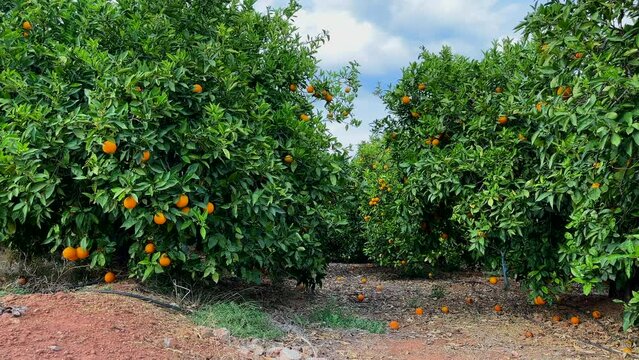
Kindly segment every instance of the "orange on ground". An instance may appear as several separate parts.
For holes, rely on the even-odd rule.
[[[147,151],[144,151],[141,157],[141,160],[144,162],[148,161],[150,159],[151,155],[150,151],[146,150]]]
[[[625,354],[632,354],[633,352],[632,348],[628,347],[624,347],[626,348],[622,349],[622,352]]]
[[[215,206],[212,202],[208,202],[207,205],[207,213],[209,214],[213,214],[215,211]]]
[[[292,91],[293,92],[297,90],[297,85],[295,84],[290,84],[289,88],[291,92]]]
[[[22,28],[25,30],[29,31],[32,30],[32,24],[28,21],[24,21],[22,24]]]
[[[489,279],[489,283],[493,285],[497,284],[498,280],[498,278],[494,276],[491,276]]]
[[[364,295],[360,293],[360,294],[357,295],[357,301],[359,302],[363,302],[365,298],[365,296]]]
[[[79,247],[76,248],[76,254],[78,259],[82,260],[88,258],[90,254],[88,250],[79,246]]]
[[[602,316],[601,312],[597,310],[596,310],[592,312],[592,315],[594,319],[600,319]]]
[[[203,89],[202,85],[198,84],[194,84],[192,89],[193,93],[200,93],[204,90]]]
[[[398,321],[394,321],[394,320],[389,323],[390,330],[399,330],[400,326]]]
[[[418,85],[418,90],[422,91],[426,89],[426,84],[422,83],[421,83],[419,84]]]
[[[144,248],[144,252],[147,254],[153,254],[155,252],[156,248],[154,244],[152,243],[147,243]]]
[[[416,315],[420,315],[419,316],[423,315],[423,312],[424,314],[423,308],[419,307],[415,310]]]
[[[501,125],[505,125],[508,121],[508,117],[506,116],[500,116],[498,119],[498,123]]]
[[[127,196],[123,201],[123,205],[125,208],[130,210],[136,207],[138,203],[134,197],[132,196]]]
[[[116,279],[116,277],[114,273],[109,271],[109,272],[106,273],[104,277],[104,281],[107,283],[113,283]]]
[[[581,324],[579,323],[581,322],[579,317],[578,316],[574,316],[570,318],[570,323],[576,326],[577,325]]]
[[[409,96],[403,96],[401,100],[402,102],[402,104],[406,105],[410,103],[411,100]]]
[[[189,214],[191,209],[189,208],[191,207],[186,206],[188,207],[183,207],[181,210],[181,212],[185,214]]]
[[[163,267],[168,267],[171,263],[171,259],[166,254],[162,254],[159,259],[159,264]]]
[[[535,106],[536,110],[539,112],[541,112],[543,107],[543,103],[542,102],[538,102]]]
[[[105,141],[104,142],[102,148],[103,152],[107,154],[113,154],[115,153],[117,149],[117,145],[113,142],[109,140]]]
[[[468,304],[469,305],[473,304],[474,301],[472,297],[466,297],[465,301],[467,305]]]
[[[362,277],[360,281],[361,284],[365,284],[367,283],[367,279],[366,277]]]
[[[62,253],[63,258],[69,261],[74,261],[78,260],[77,252],[76,248],[72,247],[69,246],[64,249]]]
[[[524,335],[526,338],[530,338],[534,337],[534,334],[530,331],[526,330],[528,331],[525,331]]]
[[[442,313],[447,314],[449,313],[449,308],[446,306],[442,306],[441,309]]]
[[[502,306],[498,304],[494,306],[494,311],[497,312],[502,312],[503,310]]]
[[[290,155],[286,155],[284,158],[284,162],[288,164],[291,164],[294,160],[292,156]]]
[[[181,194],[175,204],[178,208],[183,208],[187,206],[189,202],[189,199],[187,195],[183,194]]]
[[[156,224],[161,225],[165,224],[167,220],[165,216],[162,212],[159,212],[154,215],[153,220]]]
[[[312,85],[308,85],[306,89],[308,93],[314,93],[315,91],[314,87]]]
[[[546,303],[546,301],[540,296],[536,296],[534,299],[534,304],[537,305],[545,305]]]
[[[552,321],[555,322],[560,322],[561,320],[561,316],[559,315],[553,315],[552,317]]]

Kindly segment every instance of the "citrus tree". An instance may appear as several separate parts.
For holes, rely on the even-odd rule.
[[[0,7],[0,177],[0,243],[36,253],[50,251],[73,261],[85,261],[95,268],[127,263],[131,275],[146,278],[156,272],[181,271],[216,281],[222,276],[237,276],[257,282],[264,272],[273,277],[292,277],[311,285],[321,280],[325,263],[322,251],[323,229],[341,226],[332,222],[330,201],[343,191],[346,153],[328,132],[323,112],[333,121],[358,124],[349,114],[359,84],[355,63],[335,72],[320,72],[314,55],[327,36],[301,39],[291,21],[299,6],[294,0],[286,8],[262,14],[252,9],[255,1],[171,0],[73,1],[5,1]]]

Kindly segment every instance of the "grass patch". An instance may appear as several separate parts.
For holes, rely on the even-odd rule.
[[[328,305],[314,311],[309,317],[309,321],[313,323],[319,323],[323,326],[336,329],[358,329],[377,334],[381,334],[386,332],[386,326],[384,322],[366,319],[350,314],[341,307],[332,305]]]
[[[208,305],[195,312],[192,316],[194,322],[199,325],[222,327],[227,328],[233,336],[241,338],[256,338],[272,340],[281,338],[285,333],[275,326],[272,322],[268,314],[255,305],[247,303],[225,302],[221,302],[212,305]]]

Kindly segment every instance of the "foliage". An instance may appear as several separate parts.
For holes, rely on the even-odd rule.
[[[288,7],[261,15],[253,9],[253,1],[109,0],[87,1],[40,0],[36,1],[11,1],[0,7],[0,183],[0,244],[15,246],[33,253],[61,251],[65,246],[82,246],[92,253],[88,263],[95,267],[108,267],[118,262],[128,262],[130,274],[144,278],[156,273],[178,270],[217,281],[222,276],[238,276],[256,282],[264,271],[274,278],[290,276],[311,285],[321,280],[325,264],[322,251],[323,232],[334,218],[328,203],[343,191],[346,153],[328,132],[319,107],[324,107],[334,122],[358,124],[349,114],[358,86],[356,63],[336,72],[319,71],[314,55],[327,36],[301,39],[290,21],[300,6],[293,0]],[[189,196],[188,212],[174,206],[181,193]],[[118,147],[113,155],[103,152],[103,142],[111,141]],[[148,256],[142,250],[149,240],[156,245],[157,252]],[[168,269],[157,264],[162,252],[172,260]],[[163,225],[154,224],[153,217],[161,211],[168,221]],[[128,210],[122,205],[125,198],[133,198],[138,207]],[[317,89],[313,95],[302,90],[309,83]],[[215,213],[207,214],[207,203],[215,204]],[[349,93],[342,91],[347,84],[354,90]],[[148,161],[143,158],[145,150],[151,153]],[[26,20],[32,29],[23,29]]]
[[[348,330],[355,329],[363,330],[375,334],[382,334],[386,332],[386,325],[382,322],[363,318],[350,314],[344,309],[334,304],[331,304],[315,310],[309,317],[310,322],[315,323],[319,323],[323,326],[334,329],[344,329]]]
[[[284,335],[284,332],[275,326],[272,322],[268,314],[256,306],[248,303],[239,304],[234,302],[223,302],[206,306],[196,311],[192,316],[195,324],[212,327],[222,327],[227,328],[232,336],[243,338],[278,339]]]

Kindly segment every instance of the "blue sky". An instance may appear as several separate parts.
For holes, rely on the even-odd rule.
[[[416,60],[422,46],[431,51],[438,52],[443,45],[451,46],[454,52],[475,58],[481,58],[483,50],[489,48],[493,40],[508,37],[517,37],[513,29],[531,9],[535,0],[337,0],[298,0],[302,7],[295,19],[295,24],[303,35],[316,35],[327,29],[332,39],[319,50],[320,66],[326,69],[336,69],[355,59],[360,65],[362,86],[352,114],[363,122],[359,128],[350,128],[347,132],[342,125],[335,124],[329,128],[345,145],[358,143],[369,138],[370,125],[374,120],[385,116],[387,112],[382,102],[372,93],[379,83],[384,88],[401,78],[401,69]],[[264,11],[268,7],[280,7],[287,4],[289,0],[258,0],[255,6],[257,10]]]

